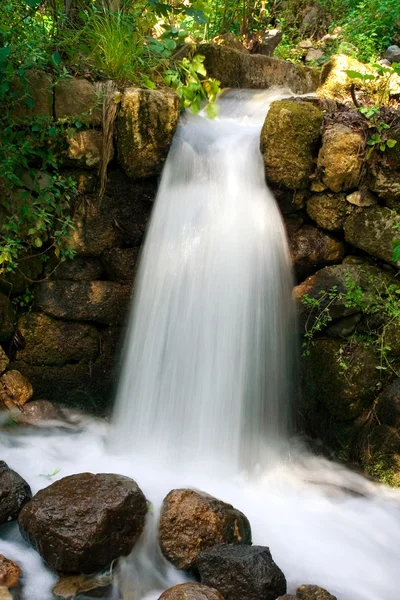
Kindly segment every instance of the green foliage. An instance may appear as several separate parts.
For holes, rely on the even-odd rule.
[[[303,347],[303,354],[308,355],[310,351],[310,346],[313,342],[317,334],[326,328],[332,320],[331,308],[334,303],[342,303],[348,309],[354,309],[354,312],[360,312],[365,317],[379,316],[379,325],[371,329],[363,341],[367,341],[373,345],[380,359],[378,370],[383,371],[391,370],[398,376],[397,370],[391,355],[391,348],[387,342],[387,335],[390,327],[400,325],[400,286],[397,282],[387,283],[370,275],[368,285],[368,291],[364,291],[351,277],[347,272],[345,279],[345,292],[339,292],[337,286],[333,286],[329,291],[321,290],[317,299],[305,294],[302,299],[303,304],[311,308],[307,324]],[[345,363],[342,368],[346,370]]]

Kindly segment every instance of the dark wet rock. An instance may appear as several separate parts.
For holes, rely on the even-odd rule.
[[[201,52],[205,57],[205,65],[208,75],[217,79],[221,82],[221,87],[235,87],[255,89],[265,89],[275,86],[289,87],[295,93],[310,93],[315,91],[319,83],[319,71],[273,57],[263,56],[259,54],[247,54],[234,49],[215,44],[202,44]]]
[[[347,341],[331,338],[317,338],[308,348],[309,355],[303,357],[303,388],[305,401],[310,406],[314,404],[322,407],[339,422],[357,418],[363,411],[371,405],[376,395],[381,378],[381,374],[378,369],[380,362],[372,347],[366,343],[353,340]]]
[[[293,233],[289,239],[289,247],[293,264],[298,278],[302,279],[320,267],[341,261],[344,256],[344,244],[331,235],[323,232],[316,228],[310,225],[305,225]]]
[[[51,279],[73,280],[78,281],[88,281],[101,279],[103,274],[103,268],[99,259],[93,258],[82,258],[78,256],[71,260],[60,263],[51,275]]]
[[[33,365],[60,365],[70,362],[90,362],[99,354],[100,338],[99,334],[94,326],[55,319],[43,313],[30,312],[19,318],[18,327],[25,340],[25,348],[17,353],[17,359]]]
[[[339,192],[348,190],[357,187],[360,179],[363,162],[363,152],[365,145],[365,136],[363,131],[357,130],[343,123],[334,123],[325,128],[322,138],[322,145],[318,157],[318,168],[322,175],[322,179],[325,185],[333,192]]]
[[[336,321],[327,328],[326,332],[328,336],[333,337],[346,337],[352,334],[355,330],[362,317],[363,316],[359,313],[340,319]]]
[[[120,475],[83,473],[63,478],[37,493],[21,512],[18,520],[21,533],[24,539],[36,549],[50,568],[65,573],[93,573],[107,566],[116,558],[129,554],[143,530],[147,508],[147,502],[136,482],[129,478]]]
[[[344,225],[345,237],[348,242],[354,246],[366,252],[391,264],[395,264],[392,259],[393,251],[393,242],[398,239],[398,235],[396,227],[400,224],[400,215],[398,215],[388,208],[377,206],[372,206],[365,209],[348,217]]]
[[[195,582],[189,582],[187,583],[180,584],[166,590],[159,598],[159,600],[224,600],[223,596],[214,588]]]
[[[196,562],[200,574],[201,582],[215,588],[224,596],[225,600],[269,600],[275,600],[278,596],[286,593],[286,580],[284,575],[272,558],[269,548],[260,546],[247,546],[225,545],[208,549],[201,553]]]
[[[0,342],[8,341],[11,337],[14,331],[15,312],[10,298],[4,294],[0,293]]]
[[[307,212],[312,219],[316,222],[318,226],[329,231],[336,231],[342,229],[346,218],[356,209],[346,199],[344,194],[323,193],[312,195],[307,202]]]
[[[105,271],[107,278],[113,281],[133,281],[134,277],[135,277],[139,253],[139,247],[133,248],[114,248],[105,252],[102,257]]]
[[[381,423],[395,427],[400,431],[400,378],[397,378],[386,386],[381,394],[379,395],[376,408],[377,415]]]
[[[180,112],[180,102],[178,94],[167,88],[163,89],[151,90],[133,87],[125,89],[121,102],[121,107],[117,120],[117,148],[118,160],[127,175],[134,178],[143,178],[157,175],[160,171],[167,155],[177,126]]]
[[[8,296],[9,295],[14,296],[22,294],[32,283],[40,279],[43,268],[43,264],[41,256],[30,255],[32,256],[24,256],[18,263],[18,268],[15,272],[7,274],[0,279],[0,290]]]
[[[20,407],[30,400],[33,394],[33,387],[29,380],[20,372],[16,370],[8,370],[0,378],[0,405],[2,404],[10,408],[14,408],[15,406]]]
[[[100,90],[97,91],[95,85],[86,79],[73,77],[71,78],[62,78],[55,87],[55,115],[57,119],[69,118],[68,119],[78,118],[85,123],[95,125],[100,125],[102,120],[101,113],[101,97]]]
[[[51,316],[61,319],[80,321],[89,321],[104,324],[121,324],[125,319],[130,297],[130,287],[118,283],[105,281],[69,281],[59,280],[57,281],[46,281],[37,285],[35,289],[35,306]]]
[[[187,489],[177,489],[171,491],[164,499],[160,515],[159,530],[159,541],[161,549],[164,555],[176,568],[186,570],[192,569],[200,553],[207,548],[223,544],[251,544],[251,528],[246,516],[232,506],[205,493]]]
[[[303,101],[280,100],[272,103],[264,123],[261,134],[261,151],[263,155],[266,175],[267,179],[274,184],[293,190],[305,188],[310,184],[310,178],[315,168],[315,161],[316,145],[321,133],[323,115],[321,111],[310,103]]]
[[[296,591],[296,596],[301,600],[337,600],[335,596],[334,596],[324,589],[315,585],[301,585]]]
[[[29,485],[20,475],[8,467],[4,461],[0,461],[0,525],[16,519],[24,505],[31,499],[32,495]]]

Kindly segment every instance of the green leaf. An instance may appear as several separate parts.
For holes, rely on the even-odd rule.
[[[40,248],[41,247],[43,243],[41,239],[38,236],[34,241],[34,245],[38,248]]]
[[[392,148],[397,144],[397,140],[391,139],[390,139],[386,141],[386,146],[387,144],[388,148]]]
[[[11,51],[11,47],[10,46],[6,46],[8,47],[0,48],[0,63],[3,62],[5,62],[8,57],[9,56]]]
[[[142,75],[142,82],[145,88],[150,89],[156,89],[156,85],[150,78],[143,74]]]
[[[217,104],[213,103],[209,103],[206,108],[206,113],[208,117],[208,118],[213,119],[218,115],[219,111],[219,107]]]
[[[54,51],[52,55],[52,59],[53,63],[57,66],[61,63],[61,56],[59,52],[58,51]]]

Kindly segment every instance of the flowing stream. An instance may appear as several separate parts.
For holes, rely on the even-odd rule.
[[[135,299],[127,330],[113,425],[89,418],[78,432],[61,429],[0,432],[1,457],[30,483],[33,493],[58,479],[77,472],[114,472],[134,477],[153,506],[145,533],[130,558],[124,561],[120,582],[124,600],[157,599],[162,590],[183,580],[185,576],[164,561],[156,544],[157,514],[164,496],[175,487],[194,487],[219,497],[243,511],[251,522],[254,543],[269,546],[273,556],[287,577],[289,593],[305,582],[324,586],[340,600],[392,600],[398,596],[400,555],[400,494],[333,463],[312,455],[291,438],[290,418],[296,355],[296,328],[291,295],[292,279],[284,229],[275,201],[265,186],[262,161],[258,147],[261,127],[270,102],[283,95],[282,91],[254,92],[230,92],[220,100],[221,112],[215,121],[189,115],[182,117],[163,175],[142,257]],[[19,562],[24,571],[25,600],[50,600],[55,577],[42,564],[39,556],[22,541],[15,523],[2,528],[0,553]]]

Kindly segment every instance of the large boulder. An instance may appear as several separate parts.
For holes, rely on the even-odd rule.
[[[296,589],[296,595],[299,600],[337,600],[337,598],[324,589],[315,585],[303,585]]]
[[[200,574],[201,582],[217,589],[226,600],[265,600],[275,600],[278,596],[286,593],[286,580],[283,573],[273,560],[269,548],[260,546],[245,546],[225,545],[211,548],[202,552],[197,560],[196,565]]]
[[[9,340],[12,335],[14,331],[15,312],[10,298],[4,294],[0,293],[0,342],[5,342]]]
[[[388,208],[377,206],[373,206],[364,209],[360,212],[355,213],[348,217],[344,225],[345,237],[348,242],[354,246],[368,253],[389,263],[394,264],[393,259],[393,244],[398,238],[398,227],[400,223],[400,215],[398,215]]]
[[[98,332],[95,327],[87,324],[76,323],[54,319],[43,313],[29,312],[21,317],[18,323],[18,327],[25,340],[25,347],[17,353],[17,359],[33,365],[60,365],[70,362],[91,362],[99,353],[100,340]]]
[[[16,519],[24,505],[32,498],[32,494],[29,485],[20,475],[8,467],[8,466],[4,461],[0,461],[0,487],[1,491],[0,498],[0,525]]]
[[[321,74],[321,84],[317,91],[318,96],[323,98],[344,99],[349,98],[351,85],[356,81],[347,76],[346,70],[351,70],[363,74],[371,73],[371,69],[366,65],[351,57],[343,54],[332,56],[328,62],[323,67]]]
[[[189,582],[187,583],[180,584],[168,589],[160,596],[158,600],[224,600],[223,596],[214,588],[195,582]]]
[[[361,174],[365,144],[365,137],[363,131],[343,123],[334,123],[325,128],[322,139],[322,146],[319,152],[318,159],[318,169],[320,170],[323,182],[332,192],[339,192],[349,190],[358,186]]]
[[[147,509],[146,498],[134,480],[120,475],[82,473],[63,478],[37,493],[31,501],[25,505],[19,516],[19,525],[22,537],[37,550],[51,569],[67,573],[93,573],[107,566],[118,557],[128,555],[143,531]]]
[[[168,89],[158,90],[147,90],[139,88],[129,88],[124,91],[121,102],[121,108],[117,120],[117,147],[118,161],[128,176],[136,178],[143,178],[156,175],[160,172],[168,152],[178,121],[180,109],[180,103],[179,96],[174,92]]]
[[[313,272],[317,268],[334,263],[340,262],[344,256],[344,246],[342,242],[331,236],[310,225],[304,225],[292,234],[289,240],[289,246],[294,268],[299,279],[301,279]]]
[[[381,379],[380,362],[373,348],[367,343],[353,340],[349,341],[331,338],[317,338],[309,347],[307,356],[303,357],[303,389],[305,401],[309,406],[316,405],[324,408],[330,416],[339,421],[344,421],[356,418],[374,402]]]
[[[17,370],[12,369],[5,372],[0,378],[0,406],[1,403],[9,408],[20,407],[30,400],[33,394],[33,387],[29,380]]]
[[[31,117],[45,117],[52,120],[53,114],[53,82],[51,76],[42,70],[31,69],[25,73],[25,81],[23,85],[27,88],[23,90],[19,85],[15,91],[22,94],[22,99],[16,102],[12,111],[13,118],[17,121],[33,119]]]
[[[55,113],[56,119],[67,119],[69,120],[78,119],[92,125],[101,125],[101,104],[102,102],[100,89],[97,90],[94,84],[85,79],[72,77],[73,78],[64,78],[59,81],[55,87]]]
[[[103,324],[119,324],[124,321],[129,303],[130,297],[130,287],[115,282],[103,281],[70,281],[58,280],[56,281],[46,281],[36,285],[35,290],[35,306],[50,316],[61,319],[93,322]]]
[[[353,212],[354,208],[346,199],[344,194],[321,193],[323,194],[315,194],[310,197],[307,202],[307,212],[312,219],[317,223],[318,227],[331,231],[341,230],[347,217]]]
[[[204,63],[209,76],[215,78],[221,82],[221,87],[236,87],[258,89],[265,89],[275,86],[290,88],[295,93],[300,94],[311,93],[315,91],[319,84],[319,71],[272,57],[259,54],[252,54],[244,53],[233,48],[215,44],[203,44],[200,49],[205,58]]]
[[[178,569],[189,570],[193,568],[200,553],[207,548],[223,544],[251,544],[251,530],[250,525],[245,515],[232,506],[205,493],[187,489],[177,489],[171,491],[164,499],[160,515],[159,530],[159,543],[164,556]]]
[[[312,104],[304,101],[281,100],[272,103],[264,123],[261,134],[261,151],[263,155],[266,176],[268,180],[275,184],[294,190],[308,187],[315,165],[316,146],[321,134],[321,129],[323,116],[321,111]]]

